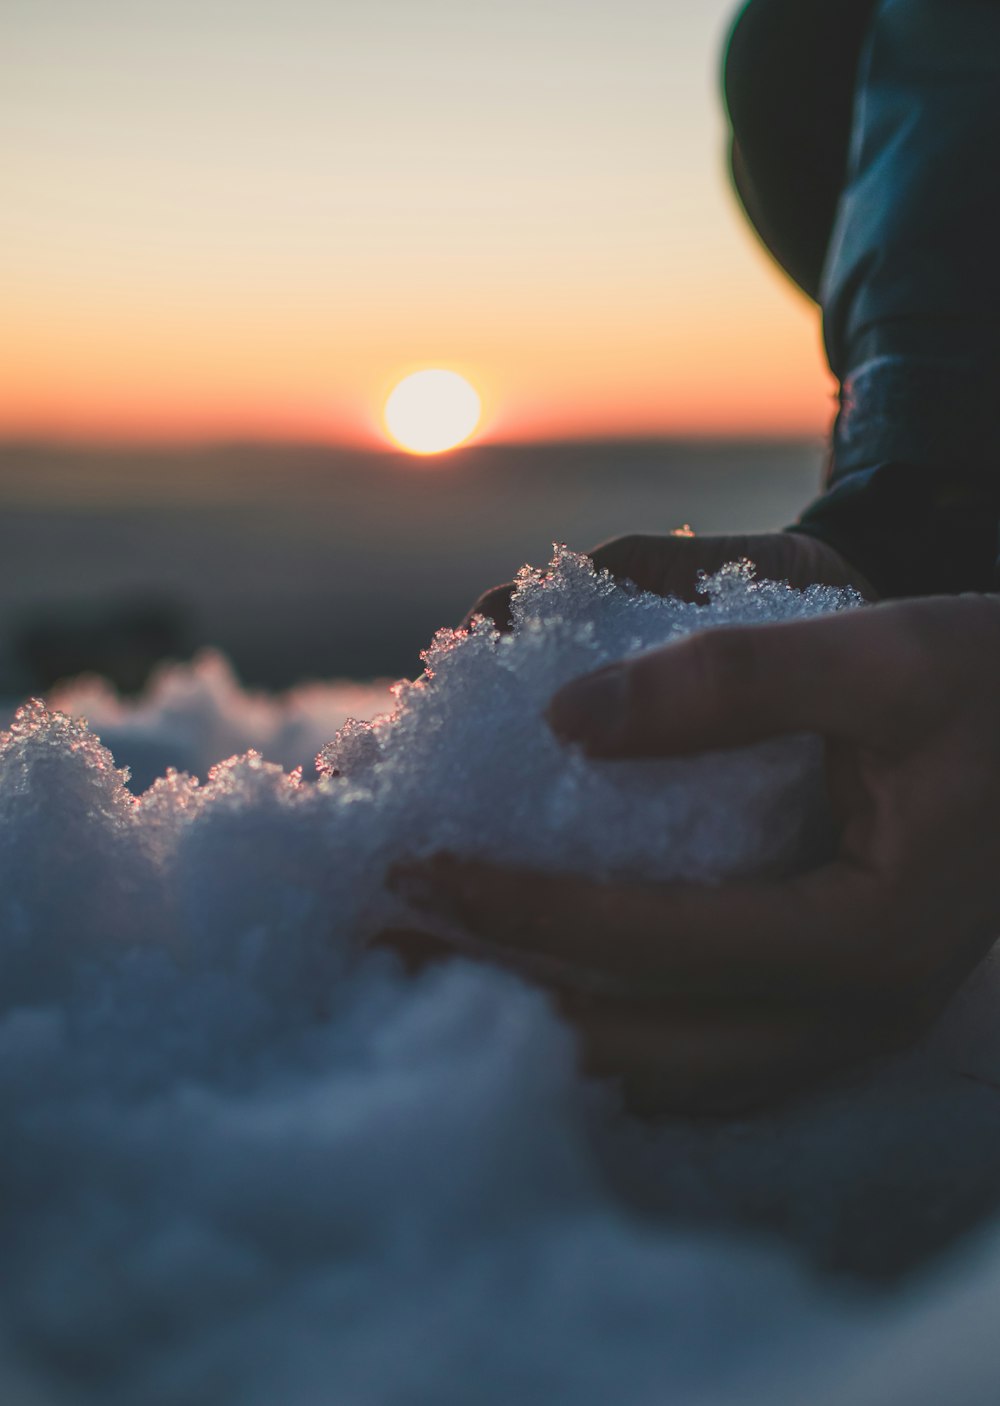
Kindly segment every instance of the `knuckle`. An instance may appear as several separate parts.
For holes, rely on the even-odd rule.
[[[625,730],[635,746],[654,753],[664,730],[677,723],[688,742],[705,734],[714,737],[718,726],[732,713],[735,699],[739,699],[743,711],[752,698],[759,665],[749,631],[715,630],[693,635],[677,645],[639,657],[627,672],[627,690],[624,702]]]
[[[907,606],[899,611],[894,622],[896,646],[899,652],[901,665],[916,670],[928,659],[938,659],[942,645],[946,645],[951,632],[950,623],[943,613],[934,607]]]
[[[634,540],[634,534],[623,534],[602,541],[589,551],[589,555],[593,560],[613,556],[622,551],[627,551]]]
[[[625,685],[620,724],[622,734],[633,749],[643,752],[655,745],[665,705],[668,701],[662,676],[662,661],[656,654],[637,658],[624,673]]]
[[[647,539],[640,534],[631,533],[618,536],[600,544],[589,553],[590,558],[599,569],[611,571],[616,574],[625,571],[643,556]]]
[[[957,679],[982,679],[983,670],[1000,657],[1000,603],[989,597],[968,595],[956,598],[939,598],[887,607],[893,610],[893,642],[899,668],[921,678],[927,687],[934,678],[952,692]]]
[[[690,661],[691,683],[697,698],[704,708],[713,711],[731,702],[734,695],[751,696],[758,678],[758,655],[750,630],[720,629],[706,632],[691,638]]]

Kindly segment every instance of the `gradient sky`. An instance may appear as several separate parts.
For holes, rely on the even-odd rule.
[[[386,393],[406,371],[439,364],[465,372],[483,393],[486,437],[823,431],[830,397],[813,309],[788,289],[744,229],[726,184],[717,81],[720,48],[735,7],[721,0],[243,0],[6,0],[0,56],[0,113],[8,140],[0,239],[5,255],[0,273],[0,434],[102,439],[287,437],[375,444]]]

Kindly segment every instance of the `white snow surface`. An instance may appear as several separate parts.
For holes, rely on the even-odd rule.
[[[48,700],[49,709],[84,719],[129,774],[129,789],[139,794],[171,768],[203,778],[221,760],[253,750],[290,771],[300,767],[312,772],[317,754],[350,718],[366,719],[393,709],[389,681],[364,684],[345,681],[303,684],[279,697],[243,690],[224,655],[206,649],[190,664],[167,664],[157,672],[141,699],[123,700],[105,680],[91,675],[59,687]]]
[[[620,1114],[612,1090],[585,1085],[574,1072],[573,1039],[538,992],[500,972],[458,961],[409,979],[389,954],[363,952],[363,936],[401,914],[382,883],[393,860],[447,849],[573,872],[709,879],[782,867],[821,849],[826,833],[818,744],[809,738],[656,766],[589,762],[551,737],[541,711],[559,684],[604,662],[700,628],[812,615],[857,604],[847,593],[760,583],[739,565],[711,580],[705,606],[629,592],[564,550],[546,572],[523,571],[508,637],[486,625],[437,635],[420,681],[395,686],[313,685],[276,701],[244,694],[217,656],[166,672],[135,705],[90,681],[62,690],[58,712],[28,703],[0,740],[0,1394],[2,1402],[252,1406],[490,1406],[494,1403],[781,1403],[996,1402],[1000,1384],[993,1325],[1000,1286],[1000,1235],[988,1229],[890,1294],[862,1275],[908,1266],[1000,1202],[1000,1042],[996,1034],[997,966],[988,961],[923,1048],[792,1108],[744,1122],[634,1124]],[[120,762],[160,778],[129,790]],[[318,771],[284,771],[318,750]]]

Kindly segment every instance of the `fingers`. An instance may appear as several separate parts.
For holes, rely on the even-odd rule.
[[[478,862],[440,857],[430,863],[393,870],[392,884],[413,906],[441,915],[497,948],[513,965],[544,960],[606,978],[611,985],[649,996],[674,994],[740,1001],[829,996],[853,991],[872,993],[893,985],[891,936],[881,925],[876,881],[861,869],[840,861],[782,882],[728,884],[719,888],[690,884],[602,883],[570,876],[506,870]]]
[[[619,1079],[626,1104],[636,1114],[732,1115],[794,1096],[841,1069],[905,1043],[905,1037],[889,1022],[877,1023],[848,1018],[844,1013],[819,1020],[813,1012],[776,1017],[774,1013],[738,1015],[724,1013],[697,1018],[674,1011],[644,1010],[640,1007],[596,1003],[583,1007],[572,998],[555,1002],[561,1013],[578,1028],[581,1071],[590,1076]]]
[[[547,716],[558,737],[580,744],[590,756],[612,758],[677,755],[745,745],[778,735],[808,731],[882,748],[904,744],[926,721],[942,694],[935,684],[940,664],[926,620],[915,630],[910,605],[891,605],[787,623],[706,631],[609,667],[565,686],[552,700]]]
[[[395,952],[402,961],[408,975],[416,975],[428,967],[453,958],[457,955],[454,944],[439,936],[414,927],[384,929],[369,940],[366,945],[369,950],[383,950]]]
[[[484,616],[492,620],[501,631],[509,630],[512,623],[510,609],[511,600],[516,588],[514,583],[507,583],[491,589],[481,596],[462,620],[460,628],[468,629],[476,616]]]
[[[822,1006],[738,1004],[590,995],[542,982],[559,1014],[577,1031],[579,1067],[586,1076],[618,1081],[625,1104],[636,1114],[730,1115],[788,1098],[849,1065],[909,1042],[915,1034],[912,1024],[895,1019],[892,1009],[880,1005],[874,1019],[870,1010],[847,1002],[826,1001]],[[469,955],[418,929],[399,929],[380,933],[370,946],[395,950],[412,975],[443,959]]]
[[[588,554],[597,570],[607,570],[619,581],[631,581],[642,589],[661,595],[674,594],[693,602],[698,596],[698,576],[703,566],[713,571],[728,560],[743,556],[747,537],[699,540],[697,554],[690,553],[691,539],[680,536],[653,536],[632,535],[618,537],[600,545]],[[478,599],[461,623],[461,628],[468,628],[477,614],[492,619],[501,631],[510,630],[512,623],[510,606],[516,583],[505,583],[487,591]]]
[[[788,582],[799,589],[815,583],[841,587],[851,585],[867,599],[876,598],[872,586],[846,560],[823,542],[793,531],[748,535],[733,534],[698,537],[683,530],[669,535],[631,534],[605,541],[589,554],[597,568],[610,571],[616,578],[631,580],[642,589],[661,595],[675,595],[690,602],[702,598],[701,573],[713,574],[726,563],[746,558],[753,562],[761,578]]]
[[[784,580],[800,588],[816,583],[842,587],[850,584],[868,600],[876,597],[871,585],[832,548],[818,540],[795,532],[697,537],[683,530],[668,534],[628,534],[605,541],[588,554],[598,570],[608,570],[618,581],[631,581],[641,589],[658,595],[674,595],[691,602],[702,599],[701,574],[716,572],[727,562],[749,557],[763,579]],[[516,586],[508,582],[484,593],[464,618],[461,626],[466,629],[477,614],[491,618],[502,632],[511,627],[510,601]]]
[[[695,539],[681,536],[630,534],[607,540],[588,553],[596,569],[609,571],[618,581],[630,581],[642,590],[661,595],[675,595],[685,600],[694,601],[698,598],[699,575],[706,547],[699,540],[696,550],[691,550]],[[720,545],[737,539],[709,539],[719,544],[719,550],[726,550]],[[745,554],[742,550],[736,550],[736,558]]]
[[[762,575],[774,576],[780,564],[791,560],[792,553],[778,539],[778,535],[757,538],[743,535],[696,537],[688,529],[669,534],[628,534],[604,542],[588,553],[596,568],[608,571],[619,581],[630,581],[642,590],[663,596],[671,595],[690,602],[703,599],[702,574],[715,572],[728,562],[749,558],[759,565]]]

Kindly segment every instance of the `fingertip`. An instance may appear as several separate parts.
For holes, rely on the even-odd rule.
[[[625,736],[627,687],[626,669],[622,664],[612,664],[591,674],[575,680],[558,691],[551,700],[545,714],[548,724],[560,741],[580,744],[589,755],[611,755],[620,749]]]
[[[512,583],[508,583],[492,589],[482,595],[463,619],[462,628],[468,629],[477,617],[485,617],[491,620],[501,632],[508,632],[512,626],[511,603],[516,586]]]
[[[453,959],[458,955],[454,944],[439,936],[420,929],[402,927],[383,930],[367,941],[366,947],[370,952],[383,951],[392,953],[400,960],[407,975],[413,976],[421,974],[428,968]]]

